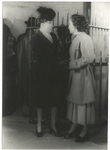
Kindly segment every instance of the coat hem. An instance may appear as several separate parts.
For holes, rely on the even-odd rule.
[[[79,105],[84,105],[90,103],[95,103],[95,100],[87,101],[89,102],[80,103],[72,101],[66,99],[68,102],[73,103]]]

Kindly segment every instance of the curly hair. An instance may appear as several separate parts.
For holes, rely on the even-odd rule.
[[[71,21],[72,21],[74,26],[76,27],[79,32],[86,32],[87,34],[88,30],[88,23],[86,19],[86,18],[82,15],[75,14],[71,16]]]
[[[55,18],[56,14],[53,9],[40,6],[37,10],[38,14],[38,19],[37,20],[40,27],[40,24],[46,22],[47,21],[51,21]]]

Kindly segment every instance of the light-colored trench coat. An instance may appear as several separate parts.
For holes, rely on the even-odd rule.
[[[94,76],[92,70],[90,66],[90,62],[91,64],[95,58],[93,43],[91,37],[86,34],[87,33],[82,32],[72,39],[72,42],[70,48],[70,58],[69,67],[70,71],[69,82],[68,88],[67,95],[66,99],[70,102],[72,102],[76,104],[82,105],[83,104],[94,102],[96,97],[95,85]]]

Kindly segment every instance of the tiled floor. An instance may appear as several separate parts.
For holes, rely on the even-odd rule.
[[[99,150],[101,149],[106,150],[107,148],[107,125],[105,124],[102,125],[102,124],[94,126],[90,131],[89,138],[86,142],[80,143],[76,143],[74,138],[70,139],[65,139],[62,137],[56,137],[52,134],[49,134],[48,126],[44,125],[43,124],[43,129],[45,132],[44,136],[41,138],[36,137],[35,130],[36,126],[35,124],[31,124],[27,121],[29,121],[29,118],[25,118],[23,115],[22,117],[21,110],[19,109],[15,111],[13,115],[7,116],[2,118],[2,149],[25,149],[82,149],[80,150],[87,149],[87,150],[90,149],[90,150],[95,149]]]

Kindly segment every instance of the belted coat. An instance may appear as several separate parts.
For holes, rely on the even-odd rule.
[[[70,71],[68,88],[67,93],[66,99],[70,102],[81,105],[83,104],[90,103],[95,101],[96,95],[95,82],[93,73],[92,69],[90,65],[91,62],[92,64],[95,58],[94,48],[92,40],[90,36],[83,32],[73,38],[72,41],[69,51],[70,55],[69,69]]]

